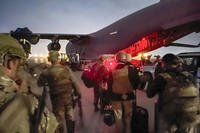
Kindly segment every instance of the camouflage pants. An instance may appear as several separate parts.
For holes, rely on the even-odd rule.
[[[112,106],[115,114],[116,124],[116,128],[120,130],[120,133],[131,133],[131,125],[132,111],[133,113],[132,108],[133,103],[132,105],[133,100],[129,100],[127,101],[112,101]]]
[[[74,127],[74,124],[71,123],[74,123],[74,110],[72,106],[73,105],[64,105],[62,106],[53,106],[53,113],[54,113],[59,124],[58,127],[57,132],[60,133],[64,133],[64,124],[63,126],[64,119],[66,122],[67,129],[71,128],[75,128]],[[72,125],[73,127],[71,127]]]
[[[179,124],[174,123],[174,124],[167,122],[166,121],[162,114],[160,113],[156,114],[158,115],[158,120],[156,124],[158,124],[158,133],[194,133],[194,129],[195,125],[193,125],[185,123],[185,125],[183,122],[179,122],[181,123]]]

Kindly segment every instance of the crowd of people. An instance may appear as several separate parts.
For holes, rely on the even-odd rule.
[[[159,95],[158,104],[158,116],[160,120],[158,124],[159,128],[158,132],[181,133],[193,133],[196,125],[199,121],[199,94],[198,89],[195,85],[193,75],[183,69],[183,60],[173,54],[167,54],[160,60],[160,56],[156,57],[156,66],[155,77],[154,79],[148,75],[139,75],[139,74],[136,68],[130,61],[130,55],[126,53],[120,52],[116,56],[117,63],[115,69],[104,71],[107,73],[107,77],[101,70],[99,74],[96,70],[98,76],[94,79],[101,81],[100,74],[104,75],[102,81],[105,82],[105,78],[106,76],[107,87],[103,90],[107,90],[108,96],[106,97],[107,103],[112,104],[112,109],[114,113],[115,123],[120,132],[126,133],[130,132],[134,132],[134,128],[130,128],[129,124],[133,124],[134,116],[133,112],[135,99],[135,90],[142,86],[141,84],[148,82],[148,86],[146,92],[149,98]],[[105,93],[99,94],[101,102],[101,94],[104,99],[105,97]],[[146,64],[150,62],[150,55],[146,62],[145,60]],[[109,126],[110,122],[107,123]],[[131,122],[130,117],[132,120]]]
[[[23,45],[11,36],[1,34],[0,37],[0,133],[64,133],[64,120],[68,133],[74,133],[75,129],[75,112],[74,97],[81,101],[81,95],[80,88],[75,79],[76,78],[71,69],[66,65],[60,64],[59,52],[55,50],[49,50],[48,61],[52,64],[45,67],[37,78],[31,75],[31,71],[27,71],[26,66],[28,54],[31,52],[24,49]],[[141,84],[148,82],[148,86],[146,92],[147,96],[151,98],[158,94],[158,105],[159,109],[158,114],[160,119],[159,124],[159,132],[178,133],[193,133],[196,125],[200,121],[199,114],[199,91],[194,84],[193,77],[190,73],[184,71],[182,66],[183,62],[180,58],[173,54],[167,54],[161,59],[162,65],[159,66],[159,70],[156,74],[154,80],[146,75],[140,75],[138,69],[131,62],[131,55],[123,52],[118,52],[116,55],[116,63],[113,69],[106,68],[103,64],[104,60],[102,56],[99,57],[97,62],[93,65],[94,72],[90,87],[94,87],[94,111],[97,112],[100,110],[105,119],[104,120],[105,124],[110,125],[114,124],[120,133],[132,133],[136,130],[132,128],[135,115],[136,101],[136,89],[138,89]],[[48,91],[52,105],[52,110],[47,107],[45,101]],[[84,75],[82,75],[82,79],[85,83]]]

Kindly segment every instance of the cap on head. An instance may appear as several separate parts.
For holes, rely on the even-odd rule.
[[[60,56],[59,52],[55,50],[50,50],[49,53],[48,57],[48,61],[50,61],[54,62],[59,60],[59,56]]]
[[[25,52],[23,48],[19,42],[15,39],[12,37],[8,35],[0,34],[0,62],[2,63],[4,61],[4,57],[7,56],[14,57],[18,57],[22,59],[25,59],[26,57],[26,56]]]

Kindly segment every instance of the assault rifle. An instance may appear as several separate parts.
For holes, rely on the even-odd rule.
[[[43,88],[42,97],[41,95],[38,99],[38,106],[35,110],[32,120],[32,122],[31,133],[38,133],[39,131],[39,125],[41,121],[42,117],[42,113],[44,112],[45,105],[45,101],[47,94],[47,84],[45,84]]]

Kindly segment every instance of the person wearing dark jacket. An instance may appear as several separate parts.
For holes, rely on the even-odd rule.
[[[165,54],[167,55],[163,56],[162,61],[164,65],[163,72],[162,72],[157,75],[153,81],[149,81],[149,84],[146,93],[149,98],[154,97],[157,93],[158,95],[158,113],[162,120],[159,124],[163,127],[159,127],[160,132],[177,133],[192,133],[193,128],[195,125],[198,119],[197,115],[199,103],[199,96],[197,88],[194,85],[193,78],[191,74],[187,72],[182,70],[182,64],[179,57],[176,56],[172,54]],[[160,123],[163,122],[162,124]]]

